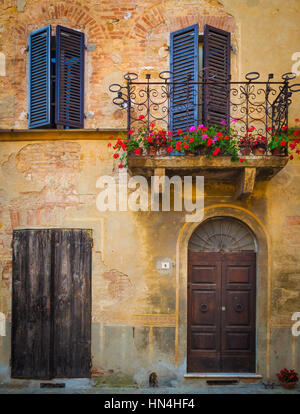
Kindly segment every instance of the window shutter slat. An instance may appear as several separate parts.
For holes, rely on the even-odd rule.
[[[28,128],[36,128],[50,126],[51,122],[51,91],[50,87],[51,77],[50,69],[51,61],[50,47],[51,41],[51,27],[50,25],[32,32],[29,36],[29,105],[28,109],[29,119]]]
[[[198,29],[198,24],[171,33],[170,41],[170,60],[171,82],[186,82],[189,74],[190,76],[190,82],[198,82],[199,60]],[[190,126],[198,123],[198,89],[197,85],[191,85],[187,91],[187,85],[182,85],[173,85],[173,91],[171,96],[170,109],[170,129],[175,132],[179,129],[185,130]]]
[[[78,31],[67,28],[61,26],[57,26],[56,33],[56,77],[55,120],[56,124],[74,128],[83,128],[84,122],[84,34]]]
[[[229,125],[230,117],[229,89],[230,73],[230,33],[208,25],[205,25],[204,30],[204,46],[203,61],[204,73],[203,80],[212,83],[203,86],[203,119],[206,126],[216,125],[221,126],[221,121],[225,120],[227,125]],[[214,85],[213,81],[220,82],[225,82],[224,85]]]

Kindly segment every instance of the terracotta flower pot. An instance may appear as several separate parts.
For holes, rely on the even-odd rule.
[[[272,155],[277,156],[285,156],[285,152],[284,149],[280,148],[275,148],[271,150]]]
[[[281,386],[286,389],[293,389],[297,383],[298,382],[289,382],[291,383],[280,382]]]
[[[160,148],[158,151],[158,155],[163,156],[167,156],[168,154],[168,152],[166,148]]]
[[[224,149],[222,150],[220,150],[217,156],[230,156],[230,154],[226,153]]]
[[[196,155],[195,152],[189,151],[185,151],[185,155],[188,156],[195,156]]]
[[[257,146],[253,148],[252,147],[252,151],[253,155],[264,155],[266,151],[265,147],[261,146]]]
[[[246,146],[241,146],[240,149],[241,154],[244,155],[250,155],[251,149],[250,151],[250,147],[245,145]]]
[[[156,147],[152,145],[151,144],[148,148],[148,155],[152,157],[156,155],[157,151]]]
[[[199,154],[202,155],[206,155],[207,151],[208,150],[204,147],[200,147],[199,150]]]

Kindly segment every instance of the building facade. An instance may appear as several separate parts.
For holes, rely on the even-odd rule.
[[[6,383],[16,378],[32,379],[98,376],[98,380],[146,385],[152,372],[157,373],[160,384],[183,383],[192,372],[205,379],[205,374],[238,373],[251,380],[274,380],[277,372],[285,367],[300,370],[300,338],[292,334],[293,315],[300,310],[300,219],[299,154],[289,161],[263,159],[243,165],[245,176],[255,167],[257,179],[243,178],[244,197],[235,196],[240,177],[234,175],[223,178],[229,162],[212,160],[219,173],[206,174],[203,218],[197,222],[185,222],[185,211],[99,211],[96,204],[98,194],[97,181],[103,175],[118,178],[118,163],[107,144],[111,135],[116,138],[126,135],[127,111],[111,103],[115,95],[108,88],[113,84],[127,85],[122,75],[129,72],[137,73],[141,81],[150,73],[152,80],[160,80],[159,73],[170,70],[170,34],[197,24],[201,37],[205,24],[231,34],[230,53],[231,79],[241,81],[247,72],[257,71],[264,83],[271,72],[277,80],[286,72],[297,72],[297,49],[300,39],[299,21],[300,17],[299,1],[226,0],[168,1],[129,0],[123,1],[22,1],[4,0],[1,5],[0,26],[1,45],[0,148],[1,165],[0,266],[0,309],[6,320],[5,336],[0,336],[0,380]],[[30,33],[50,25],[54,36],[59,25],[85,34],[83,91],[78,100],[84,98],[83,121],[77,128],[65,128],[63,121],[29,128],[28,107],[31,98],[28,77],[31,69],[28,49]],[[289,114],[289,125],[293,126],[299,112],[300,97],[293,93]],[[176,170],[185,157],[179,157],[168,167],[171,173]],[[154,159],[151,172],[161,167]],[[139,172],[146,174],[147,166],[139,166]],[[63,115],[65,120],[69,115],[68,105]],[[26,326],[26,332],[20,332],[20,324]],[[230,305],[234,311],[227,313]]]

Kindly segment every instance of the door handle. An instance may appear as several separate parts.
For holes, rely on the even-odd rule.
[[[222,306],[221,309],[222,311],[226,311],[226,307],[224,306]]]

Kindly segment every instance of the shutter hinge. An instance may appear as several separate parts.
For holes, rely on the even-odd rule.
[[[230,48],[233,54],[236,54],[237,53],[237,49],[235,45],[232,44],[231,43]]]
[[[27,52],[29,52],[29,46],[28,44],[24,51]]]
[[[12,359],[10,357],[9,362],[9,367],[12,367]]]
[[[27,119],[29,119],[29,113],[27,113],[26,116]]]

